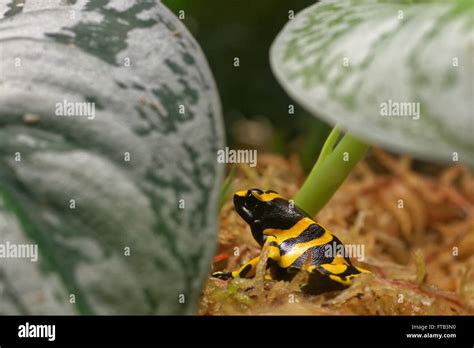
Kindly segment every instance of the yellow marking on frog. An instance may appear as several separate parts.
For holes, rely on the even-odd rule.
[[[305,217],[299,221],[289,229],[265,229],[263,232],[264,235],[275,235],[279,244],[285,240],[290,238],[294,238],[298,236],[311,225],[316,223],[312,219]]]
[[[239,270],[235,271],[232,272],[232,278],[251,277],[255,276],[257,265],[260,259],[260,255],[251,260],[240,267]],[[248,268],[249,266],[250,268],[245,274],[241,274],[241,272]]]
[[[305,252],[309,249],[313,247],[320,246],[328,243],[333,240],[333,236],[327,231],[320,237],[303,243],[299,243],[293,246],[291,250],[287,253],[281,256],[278,264],[281,267],[286,268],[290,266]]]
[[[348,268],[348,264],[346,260],[340,255],[338,254],[332,261],[330,264],[322,264],[321,267],[331,273],[336,274],[340,274],[344,273],[347,269]]]
[[[245,197],[248,191],[246,190],[241,190],[243,191],[239,191],[235,193],[235,195],[243,197]]]
[[[336,265],[327,264],[323,264],[320,266],[329,272],[335,274],[340,274],[344,273],[347,269],[347,265],[342,264]]]
[[[355,268],[361,272],[362,273],[371,273],[370,271],[360,267],[355,266]]]
[[[265,202],[270,201],[276,198],[282,198],[279,194],[272,192],[268,193],[258,194],[258,193],[253,191],[252,194],[255,197],[261,201]]]
[[[347,279],[342,279],[341,277],[334,275],[329,275],[329,278],[344,285],[349,286],[352,284],[351,277],[352,279],[352,276],[348,276]]]

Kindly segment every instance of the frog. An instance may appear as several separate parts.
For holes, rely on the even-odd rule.
[[[330,291],[343,290],[352,284],[353,279],[361,274],[371,272],[361,267],[354,266],[348,256],[343,254],[344,244],[326,228],[317,222],[308,214],[291,200],[287,200],[275,191],[271,190],[264,191],[258,188],[253,188],[236,192],[233,197],[234,207],[236,211],[249,226],[253,237],[262,249],[267,251],[267,279],[291,281],[297,273],[303,270],[308,273],[307,281],[301,287],[304,292],[312,294],[319,294]],[[257,267],[262,255],[258,255],[234,271],[218,271],[211,274],[215,278],[226,280],[238,278],[250,278],[255,276]]]

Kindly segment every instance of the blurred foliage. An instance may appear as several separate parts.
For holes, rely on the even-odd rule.
[[[269,61],[269,49],[276,36],[289,19],[290,10],[295,13],[316,2],[315,0],[225,0],[163,0],[176,14],[185,13],[183,21],[192,32],[204,50],[217,82],[223,105],[228,143],[232,146],[247,146],[287,154],[292,150],[292,145],[297,146],[302,153],[302,163],[305,168],[311,168],[325,138],[329,132],[329,127],[323,123],[314,119],[289,98],[274,78]],[[249,128],[252,128],[260,145],[254,141],[247,142]],[[240,58],[240,67],[234,67],[234,57]],[[288,114],[290,104],[295,106],[294,114]],[[247,126],[241,127],[246,120],[256,121]],[[270,141],[263,136],[258,139],[261,133],[270,134]]]
[[[294,100],[325,122],[336,124],[354,136],[350,146],[351,160],[355,153],[362,154],[368,144],[382,146],[387,150],[410,155],[418,159],[450,164],[458,161],[474,167],[474,131],[473,114],[474,106],[472,76],[474,69],[473,50],[474,2],[444,1],[421,1],[352,0],[348,1],[326,1],[314,4],[291,20],[272,45],[270,57],[274,73],[283,87]],[[322,188],[321,183],[335,182],[333,173],[342,173],[341,168],[328,168],[328,176],[321,174],[320,183],[315,185]],[[294,201],[305,210],[306,201],[298,194]],[[399,118],[386,116],[409,116],[417,122],[403,121]],[[322,197],[321,192],[305,191],[312,197]],[[412,105],[412,110],[403,110],[403,106]],[[406,44],[407,37],[412,38],[410,46]],[[393,21],[394,13],[398,13],[397,20]],[[405,104],[399,101],[412,101]],[[428,56],[430,63],[425,64]]]

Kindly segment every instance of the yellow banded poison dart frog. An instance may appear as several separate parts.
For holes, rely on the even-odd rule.
[[[278,280],[291,280],[299,270],[304,269],[309,273],[308,283],[301,288],[307,293],[316,294],[334,290],[340,290],[352,284],[352,278],[360,274],[370,272],[362,268],[353,266],[349,258],[339,252],[344,249],[342,242],[325,228],[316,222],[304,211],[272,190],[265,191],[255,188],[237,192],[233,198],[236,211],[250,226],[253,237],[262,247],[268,243],[268,260],[267,267],[270,271],[270,278]],[[214,272],[211,276],[225,280],[233,278],[249,278],[255,275],[260,256],[259,255],[242,266],[239,270],[231,272]]]

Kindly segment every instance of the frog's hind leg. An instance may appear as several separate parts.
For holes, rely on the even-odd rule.
[[[316,295],[327,292],[346,289],[347,285],[333,279],[321,268],[317,267],[310,272],[306,285],[302,286],[302,290],[306,293]]]
[[[341,290],[351,285],[353,278],[362,273],[371,273],[363,268],[353,266],[349,261],[338,255],[329,263],[309,266],[307,270],[310,274],[308,284],[302,289],[305,291],[311,293],[316,294],[328,291]]]

